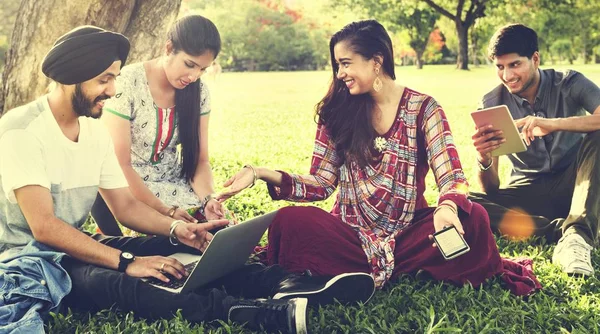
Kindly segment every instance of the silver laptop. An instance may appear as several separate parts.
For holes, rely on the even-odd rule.
[[[185,266],[189,274],[181,280],[173,278],[167,283],[154,278],[145,280],[150,284],[173,293],[184,293],[193,290],[228,274],[242,267],[247,261],[255,246],[257,246],[261,238],[275,216],[275,211],[223,229],[216,233],[204,253],[200,255],[185,253],[176,253],[169,256],[178,260]]]

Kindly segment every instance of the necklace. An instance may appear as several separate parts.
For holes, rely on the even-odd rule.
[[[374,148],[381,153],[382,152],[387,148],[387,145],[388,143],[386,138],[379,136],[374,139]]]

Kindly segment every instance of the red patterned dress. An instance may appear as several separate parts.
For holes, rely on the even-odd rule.
[[[290,271],[310,270],[319,275],[332,275],[350,271],[371,272],[379,288],[394,275],[424,269],[438,279],[444,279],[461,283],[468,281],[476,285],[505,269],[489,227],[489,220],[484,209],[467,199],[468,187],[449,126],[443,110],[433,98],[406,88],[400,102],[395,121],[390,129],[383,137],[386,141],[385,148],[375,161],[361,169],[353,162],[341,164],[324,125],[318,126],[309,176],[284,173],[281,187],[269,186],[269,191],[273,199],[282,199],[299,202],[324,200],[338,190],[336,201],[330,213],[313,207],[291,207],[280,210],[269,231],[268,263],[278,263]],[[432,248],[428,235],[434,232],[432,212],[424,198],[425,178],[431,168],[440,192],[438,202],[450,200],[456,203],[465,231],[465,237],[471,248],[470,252],[451,261],[445,261],[437,249]],[[535,283],[529,286],[534,291],[539,285],[531,273]],[[529,284],[529,278],[522,278]]]

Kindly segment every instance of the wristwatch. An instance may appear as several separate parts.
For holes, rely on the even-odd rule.
[[[128,252],[121,252],[119,259],[118,271],[121,272],[125,272],[125,271],[129,264],[131,264],[135,259],[135,257],[132,253]]]

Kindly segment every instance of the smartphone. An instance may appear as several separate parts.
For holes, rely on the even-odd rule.
[[[445,259],[448,260],[455,258],[469,251],[470,249],[469,245],[466,242],[463,237],[458,231],[455,226],[449,226],[433,234],[433,238],[435,243]]]

